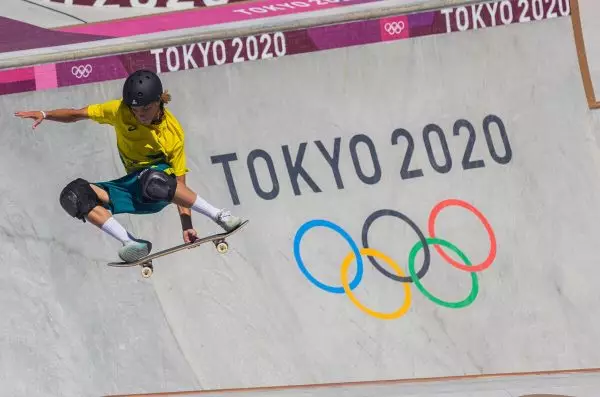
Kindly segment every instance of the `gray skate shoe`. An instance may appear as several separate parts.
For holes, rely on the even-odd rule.
[[[242,223],[242,219],[233,215],[229,211],[221,210],[217,216],[216,223],[223,228],[227,232],[231,231],[235,229]]]
[[[152,244],[148,241],[137,239],[128,242],[120,248],[118,254],[121,259],[125,262],[133,262],[142,258],[148,255],[152,248]]]

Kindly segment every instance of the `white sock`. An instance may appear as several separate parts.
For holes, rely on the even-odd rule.
[[[214,220],[216,220],[217,215],[221,210],[213,206],[199,196],[197,195],[196,202],[192,205],[191,209],[202,214],[207,216]]]
[[[101,227],[102,230],[121,242],[125,243],[131,240],[131,238],[129,234],[126,230],[114,217],[110,217]]]

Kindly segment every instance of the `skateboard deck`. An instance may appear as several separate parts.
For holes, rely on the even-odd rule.
[[[142,276],[146,278],[150,277],[153,272],[153,259],[168,255],[185,249],[191,249],[208,242],[213,242],[218,252],[222,254],[226,253],[229,247],[226,239],[244,227],[250,220],[245,220],[235,229],[231,231],[207,236],[196,239],[194,242],[186,243],[162,250],[146,256],[136,261],[130,262],[112,262],[108,263],[108,266],[117,267],[125,267],[142,266]]]

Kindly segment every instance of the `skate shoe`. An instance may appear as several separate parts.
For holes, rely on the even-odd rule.
[[[220,226],[226,231],[229,232],[235,229],[242,223],[242,219],[233,215],[229,211],[221,210],[217,216],[216,223]]]
[[[120,248],[118,254],[121,259],[125,262],[133,262],[142,258],[148,255],[152,248],[152,244],[148,241],[137,239],[129,241]]]

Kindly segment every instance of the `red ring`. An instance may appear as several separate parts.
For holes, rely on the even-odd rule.
[[[496,256],[496,239],[491,226],[487,220],[480,211],[467,202],[456,199],[447,199],[437,204],[431,211],[428,223],[429,233],[432,238],[435,238],[435,230],[434,232],[435,219],[441,210],[446,207],[453,205],[459,206],[469,210],[478,217],[484,226],[489,236],[491,246],[489,255],[484,262],[475,266],[468,266],[455,261],[446,254],[437,244],[433,246],[444,259],[455,267],[464,271],[473,272],[481,271],[489,267],[492,263]]]

